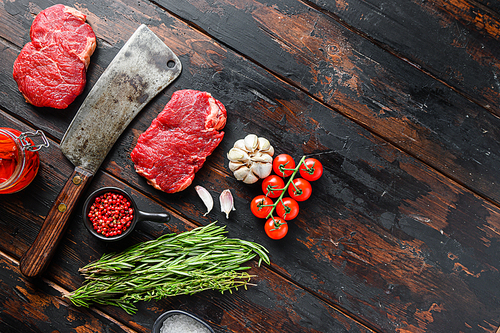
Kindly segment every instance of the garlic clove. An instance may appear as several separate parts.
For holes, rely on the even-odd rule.
[[[258,147],[260,151],[266,151],[270,149],[271,147],[270,143],[266,138],[260,137],[258,139]]]
[[[250,168],[245,165],[243,165],[237,169],[233,171],[233,173],[236,179],[242,181],[247,184],[252,184],[258,181],[259,178],[252,172]]]
[[[252,173],[256,175],[259,178],[265,178],[270,175],[270,174],[272,170],[272,164],[268,163],[262,163],[254,162],[251,167],[251,169]]]
[[[250,169],[247,175],[243,180],[244,183],[248,184],[252,184],[258,181],[259,177],[255,175],[256,174],[252,171]]]
[[[273,161],[273,157],[268,154],[259,152],[259,153],[254,154],[253,158],[252,156],[252,160],[255,164],[255,162],[260,163],[272,163]]]
[[[274,154],[274,148],[271,146],[269,141],[265,138],[260,137],[258,138],[259,142],[259,149],[261,153],[265,153],[270,155],[271,156],[275,155]]]
[[[231,148],[227,155],[227,156],[230,161],[237,162],[235,161],[242,162],[248,162],[250,159],[249,155],[244,151],[242,149],[233,147],[234,148]]]
[[[243,180],[247,177],[250,172],[250,168],[249,168],[246,166],[241,166],[241,167],[237,169],[234,171],[234,175],[237,180]]]
[[[268,154],[272,157],[274,154],[274,149],[271,145],[267,150],[263,151],[264,152]]]
[[[244,142],[245,146],[248,151],[253,152],[258,148],[258,144],[259,144],[257,135],[253,134],[249,134],[244,138]]]
[[[234,172],[235,171],[243,166],[245,166],[245,163],[238,162],[234,162],[230,161],[229,164],[229,169]]]
[[[194,187],[196,188],[195,189],[200,198],[201,198],[207,209],[207,212],[202,216],[205,216],[212,210],[213,206],[213,199],[209,192],[203,187],[198,185]]]
[[[234,200],[232,195],[229,189],[225,189],[220,195],[219,199],[221,207],[221,211],[225,213],[226,215],[226,219],[229,219],[229,213],[233,210],[235,210],[234,205]]]
[[[235,147],[233,148],[238,148],[245,151],[247,150],[246,148],[244,139],[241,139],[237,140],[233,146]]]

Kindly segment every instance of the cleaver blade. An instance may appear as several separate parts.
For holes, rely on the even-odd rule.
[[[47,267],[65,231],[69,218],[86,187],[123,131],[148,102],[180,75],[183,66],[176,55],[145,25],[141,25],[123,46],[95,84],[82,104],[63,137],[60,147],[63,153],[75,167],[73,172],[54,202],[35,241],[20,260],[20,269],[23,275],[30,277],[39,276]]]

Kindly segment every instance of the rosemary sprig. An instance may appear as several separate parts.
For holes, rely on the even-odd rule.
[[[216,226],[214,222],[209,225],[178,234],[166,234],[154,240],[143,242],[133,246],[118,254],[105,254],[98,260],[79,269],[85,280],[82,286],[66,296],[77,306],[89,307],[93,303],[118,306],[124,309],[127,313],[132,314],[137,311],[134,302],[156,300],[166,297],[186,294],[190,295],[208,289],[217,290],[222,292],[240,287],[246,288],[252,276],[242,270],[250,269],[242,264],[258,256],[260,265],[262,261],[270,265],[267,249],[256,243],[238,239],[230,239],[224,236],[226,227]]]

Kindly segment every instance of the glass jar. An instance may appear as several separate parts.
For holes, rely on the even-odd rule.
[[[49,143],[44,133],[39,130],[35,132],[23,132],[10,128],[6,128],[0,127],[0,194],[4,194],[13,193],[21,190],[28,186],[37,174],[39,166],[39,160],[38,151],[43,147],[48,147]],[[32,139],[39,138],[44,142],[36,145]]]

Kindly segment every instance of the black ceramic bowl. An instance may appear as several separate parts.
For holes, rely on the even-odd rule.
[[[209,331],[209,332],[214,333],[214,330],[205,322],[194,315],[190,313],[184,311],[178,310],[171,310],[164,313],[158,317],[154,324],[153,328],[152,333],[160,333],[161,328],[165,320],[170,317],[176,315],[183,315],[188,317],[194,320],[199,323]]]
[[[166,213],[149,213],[138,210],[136,204],[130,195],[125,191],[119,188],[113,187],[105,187],[95,191],[87,198],[83,207],[83,218],[84,224],[91,234],[100,239],[106,241],[118,241],[128,236],[133,230],[138,222],[145,221],[165,223],[170,220],[170,215]],[[88,214],[92,205],[97,197],[108,192],[110,192],[122,195],[129,200],[134,211],[134,216],[130,226],[126,230],[119,235],[107,237],[96,232],[93,227],[92,222],[88,219]]]

